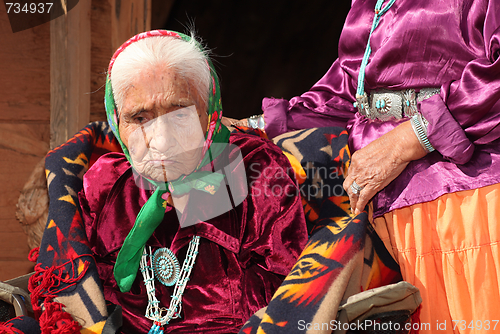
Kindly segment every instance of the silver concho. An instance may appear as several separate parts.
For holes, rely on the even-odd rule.
[[[367,93],[366,92],[362,95],[356,95],[356,106],[360,114],[368,118],[371,118],[370,108],[369,106]]]
[[[370,103],[372,114],[372,119],[376,118],[382,121],[386,121],[392,119],[402,119],[402,100],[401,95],[395,94],[391,91],[387,90],[380,90],[373,92],[370,96]]]
[[[154,252],[152,259],[152,265],[155,276],[158,281],[167,286],[171,286],[176,283],[180,275],[180,266],[178,261],[174,253],[170,249],[166,248],[161,248]]]
[[[435,95],[440,94],[440,88],[422,88],[419,92],[418,94],[417,101],[419,103]]]
[[[417,95],[414,89],[407,89],[402,92],[403,98],[403,115],[408,118],[409,118],[419,113],[418,112],[416,97]]]

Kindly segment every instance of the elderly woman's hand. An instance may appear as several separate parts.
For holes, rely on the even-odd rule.
[[[240,120],[223,116],[222,121],[221,119],[222,124],[228,127],[231,127],[235,125],[238,126],[248,126],[248,122],[247,118],[244,118]]]
[[[418,140],[409,121],[401,124],[391,131],[375,140],[365,147],[357,151],[352,155],[348,175],[345,180],[343,185],[349,196],[352,210],[356,214],[360,213],[377,192],[384,188],[399,175],[406,167],[410,161],[419,159],[425,156],[426,152]],[[358,194],[354,193],[351,187],[354,181],[363,189]]]

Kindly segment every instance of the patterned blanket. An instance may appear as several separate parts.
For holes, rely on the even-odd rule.
[[[289,159],[295,171],[300,187],[310,239],[301,256],[267,308],[260,311],[249,320],[239,333],[303,333],[310,324],[326,322],[336,318],[339,303],[347,297],[364,290],[399,281],[401,277],[397,266],[376,235],[369,227],[366,211],[356,216],[351,214],[348,198],[342,187],[350,156],[347,144],[347,132],[339,128],[317,128],[288,133],[276,138],[275,142]],[[38,261],[30,283],[33,308],[43,333],[78,333],[81,326],[63,311],[69,312],[93,332],[114,333],[120,325],[119,310],[108,309],[101,293],[101,283],[82,227],[81,214],[77,196],[82,187],[82,176],[100,155],[110,151],[121,151],[106,122],[94,122],[85,127],[65,144],[49,152],[46,159],[46,171],[50,201],[48,222],[38,256]],[[245,128],[235,130],[250,132],[254,130]],[[24,322],[17,319],[16,327]],[[258,135],[266,137],[263,133],[253,131]],[[13,328],[8,323],[6,328]]]
[[[316,128],[287,133],[273,140],[280,147],[291,162],[296,173],[299,184],[310,237],[309,241],[292,270],[275,294],[268,307],[257,312],[239,332],[244,334],[259,333],[330,333],[335,327],[331,321],[337,318],[338,305],[348,297],[365,290],[401,281],[399,269],[381,241],[371,228],[366,211],[356,216],[351,213],[348,197],[342,186],[350,156],[347,144],[348,135],[346,131],[340,128]]]

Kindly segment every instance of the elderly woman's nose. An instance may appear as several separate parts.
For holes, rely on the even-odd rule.
[[[174,137],[171,132],[172,132],[171,125],[167,122],[165,117],[158,117],[154,123],[153,134],[150,143],[150,147],[155,149],[161,152],[167,151],[176,145],[177,143]]]

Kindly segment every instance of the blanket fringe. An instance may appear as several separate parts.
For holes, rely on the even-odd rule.
[[[71,273],[75,273],[75,261],[81,257],[88,256],[92,256],[89,254],[83,254],[74,259],[67,262],[59,266],[55,266],[43,268],[41,263],[38,263],[35,267],[35,273],[30,277],[28,287],[31,294],[31,301],[36,320],[39,319],[42,313],[42,305],[46,306],[47,303],[51,303],[53,298],[57,297],[59,293],[77,284],[85,275],[89,267],[90,263],[85,260],[81,273],[76,277],[71,277],[65,269],[68,264],[71,264]],[[64,274],[68,277],[63,277]]]
[[[12,323],[0,323],[0,334],[24,334],[23,332],[18,329],[14,328]]]
[[[71,315],[63,310],[63,304],[56,302],[44,302],[44,311],[40,317],[39,321],[41,330],[41,334],[75,334],[80,333],[81,325],[73,319]]]

